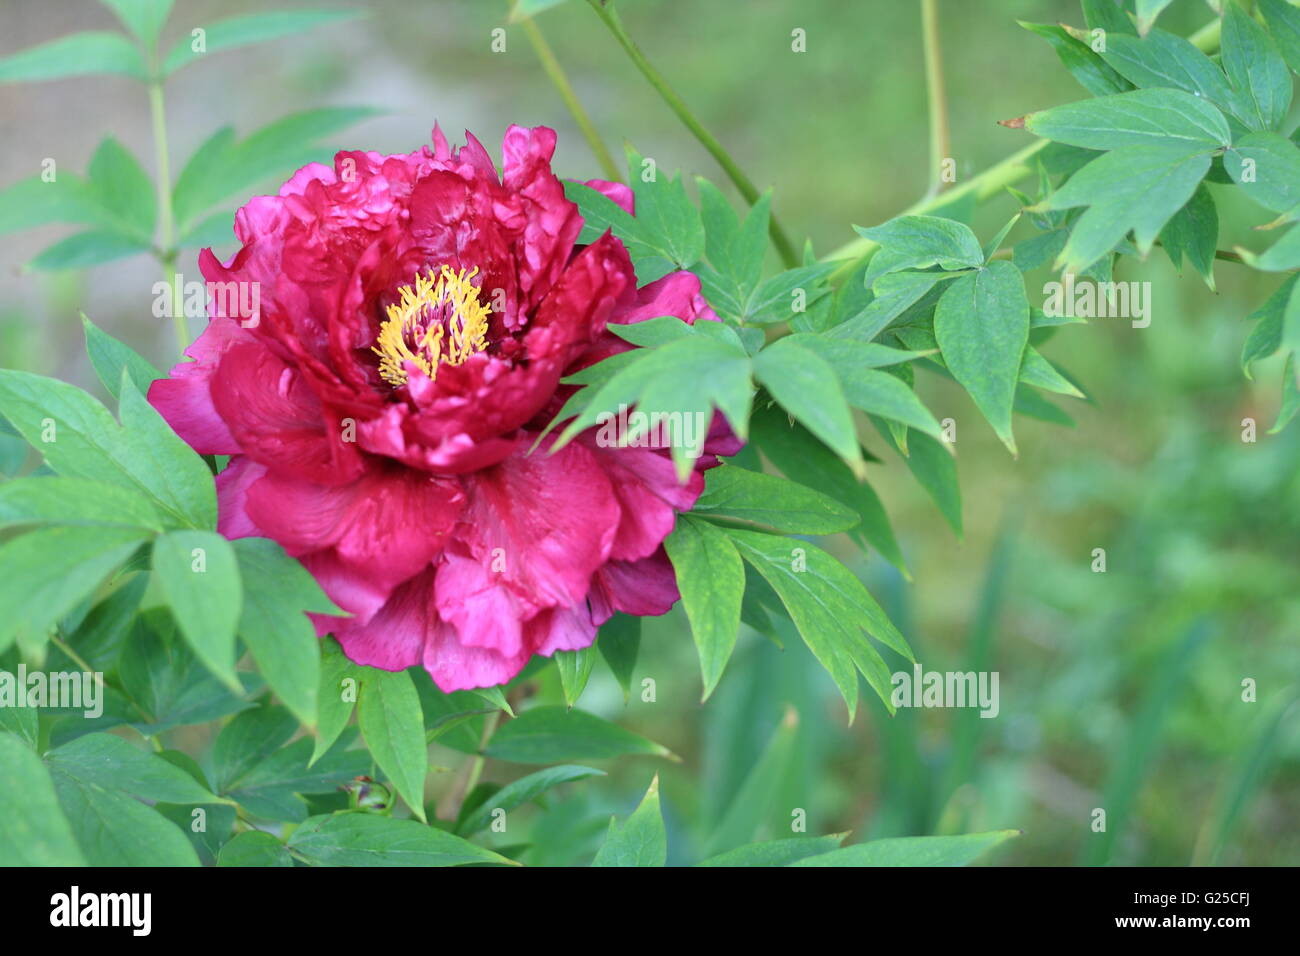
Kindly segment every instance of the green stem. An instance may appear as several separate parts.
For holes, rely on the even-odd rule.
[[[500,711],[495,711],[485,720],[478,751],[470,760],[463,764],[458,774],[458,779],[438,807],[438,817],[445,819],[456,819],[465,800],[479,781],[485,764],[485,749],[495,730],[500,717]]]
[[[982,201],[997,193],[1007,186],[1021,179],[1030,172],[1029,161],[1049,144],[1049,140],[1037,140],[993,166],[941,195],[926,196],[898,215],[919,215],[948,204],[973,192],[977,200]],[[825,260],[846,260],[830,277],[829,281],[836,282],[852,271],[859,262],[878,248],[878,243],[863,236],[831,252]]]
[[[162,80],[156,76],[149,84],[149,93],[157,171],[157,197],[160,238],[158,257],[164,271],[164,279],[172,293],[172,318],[179,352],[183,354],[190,341],[181,295],[174,282],[177,260],[175,228],[172,200],[170,170]]]
[[[1209,54],[1216,52],[1220,44],[1222,25],[1222,18],[1215,18],[1208,23],[1189,38],[1191,43],[1204,53]]]
[[[85,673],[95,673],[96,669],[90,666],[88,662],[73,649],[67,642],[57,635],[51,635],[50,641],[81,669]]]
[[[919,215],[954,201],[973,191],[979,201],[986,199],[1029,174],[1031,169],[1027,162],[1050,143],[1046,140],[1038,140],[954,188],[941,195],[928,195],[898,215]],[[824,257],[824,261],[846,260],[828,279],[832,283],[840,281],[856,267],[861,260],[875,251],[879,244],[862,236],[846,244]],[[1211,54],[1217,50],[1220,42],[1222,21],[1217,17],[1191,36],[1188,40],[1204,53]]]
[[[921,0],[923,46],[926,78],[929,125],[930,167],[930,196],[939,193],[944,187],[942,172],[943,164],[950,154],[948,114],[944,86],[937,0]]]
[[[700,122],[681,98],[647,59],[631,38],[622,24],[612,0],[588,0],[589,4],[605,24],[639,70],[679,119],[720,165],[747,203],[753,205],[761,194],[721,144]],[[787,269],[798,265],[799,259],[793,246],[776,217],[770,218],[770,236]]]
[[[556,88],[591,149],[601,168],[606,179],[616,182],[622,182],[622,176],[618,166],[607,149],[578,98],[566,74],[534,20],[530,18],[523,21],[522,27],[548,77]]]

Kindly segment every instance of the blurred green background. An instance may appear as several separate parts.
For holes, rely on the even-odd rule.
[[[1264,361],[1247,381],[1237,363],[1248,322],[1277,280],[1218,262],[1216,294],[1193,275],[1179,278],[1158,249],[1146,264],[1124,262],[1116,278],[1152,281],[1153,323],[1144,330],[1110,319],[1066,329],[1044,348],[1082,381],[1093,400],[1069,404],[1073,430],[1019,418],[1020,460],[1010,458],[961,392],[934,375],[918,376],[918,388],[937,417],[955,419],[966,532],[958,540],[912,477],[868,427],[867,445],[887,461],[870,470],[914,575],[910,583],[873,553],[857,566],[930,669],[986,669],[1000,672],[1001,715],[982,721],[971,711],[901,711],[892,719],[868,695],[852,728],[831,682],[795,638],[783,650],[747,631],[716,695],[702,707],[695,652],[680,611],[647,623],[636,679],[655,681],[655,703],[624,695],[600,667],[580,705],[667,744],[683,762],[660,767],[632,759],[611,763],[609,779],[570,786],[532,817],[528,862],[572,863],[595,849],[609,811],[626,812],[660,769],[674,860],[697,859],[727,814],[757,812],[771,837],[788,835],[792,810],[806,810],[809,833],[856,832],[854,838],[1019,827],[1025,835],[991,859],[1006,864],[1300,863],[1300,735],[1296,728],[1300,641],[1300,426],[1266,436],[1277,410],[1281,363]],[[759,185],[775,187],[774,208],[792,235],[824,254],[915,201],[927,188],[926,102],[918,5],[910,0],[750,0],[623,0],[627,29]],[[373,105],[386,111],[336,138],[337,146],[395,152],[417,148],[437,119],[453,140],[468,127],[495,153],[506,124],[546,124],[559,130],[558,173],[580,179],[600,171],[519,27],[506,25],[504,1],[377,0],[364,18],[268,45],[218,54],[177,74],[167,88],[173,174],[199,142],[228,122],[243,136],[285,113],[320,105]],[[1082,23],[1075,2],[940,0],[944,59],[958,182],[1030,142],[995,121],[1085,96],[1045,44],[1015,21]],[[68,230],[52,227],[0,238],[0,364],[61,376],[99,392],[82,352],[79,310],[165,368],[176,357],[170,328],[148,310],[159,267],[143,256],[78,273],[27,273],[22,264]],[[99,77],[0,88],[0,186],[37,172],[44,157],[81,172],[103,134],[117,135],[153,170],[148,108],[142,88],[126,79]],[[625,138],[663,167],[725,180],[709,156],[688,136],[582,2],[569,2],[537,20],[615,155]],[[116,29],[112,15],[92,1],[3,0],[0,56],[78,29]],[[263,8],[250,0],[179,0],[165,41],[212,20]],[[1246,243],[1263,214],[1222,193],[1223,248]],[[1175,0],[1160,26],[1187,34],[1211,16],[1203,0]],[[979,211],[976,230],[986,240],[1016,208],[1008,196]],[[790,747],[759,759],[789,705],[798,716]],[[775,789],[740,791],[756,763]],[[505,782],[521,770],[489,761],[484,779]],[[1090,831],[1094,807],[1108,809],[1107,834]],[[491,53],[491,30],[506,28],[506,52]],[[1092,572],[1093,548],[1107,549],[1107,573]],[[1030,302],[1037,305],[1046,274],[1029,276]],[[1242,419],[1258,422],[1258,442],[1242,442]],[[806,30],[807,53],[791,52],[793,29]],[[1258,702],[1241,701],[1244,679],[1258,683]],[[538,694],[558,696],[553,669]],[[198,278],[193,256],[181,261],[187,278]]]

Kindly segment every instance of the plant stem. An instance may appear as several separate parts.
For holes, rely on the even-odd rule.
[[[947,204],[971,192],[975,192],[977,200],[982,201],[1022,178],[1030,172],[1028,161],[1050,143],[1046,140],[1038,140],[942,195],[928,195],[897,215],[918,215]],[[833,283],[840,281],[865,257],[874,252],[879,244],[861,236],[823,257],[823,261],[846,260],[827,280]],[[1204,53],[1211,54],[1219,48],[1222,20],[1216,17],[1191,36],[1188,40]]]
[[[599,135],[577,96],[567,76],[533,18],[522,21],[522,27],[548,77],[556,88],[591,149],[601,168],[606,179],[616,182],[622,182],[622,176],[618,167]]]
[[[1046,140],[1038,140],[941,195],[926,196],[898,215],[919,215],[954,201],[973,192],[981,202],[1030,173],[1028,161],[1050,143]],[[828,279],[832,282],[840,280],[865,256],[875,251],[879,244],[873,240],[861,237],[826,255],[825,260],[847,260]]]
[[[720,165],[747,203],[753,205],[759,198],[759,191],[717,139],[704,127],[681,98],[647,59],[628,34],[621,22],[612,0],[588,0],[589,4],[605,24],[643,75],[680,120]],[[786,268],[792,268],[800,262],[795,250],[776,217],[770,218],[770,236]]]
[[[85,673],[96,673],[95,669],[81,656],[63,639],[57,635],[52,635],[50,641],[71,660]]]
[[[463,764],[456,781],[438,808],[438,817],[445,819],[456,819],[465,800],[479,781],[485,762],[484,751],[495,730],[500,717],[500,711],[495,711],[486,718],[480,740],[479,751],[467,762]]]
[[[171,291],[172,301],[171,311],[178,349],[182,356],[190,341],[182,299],[174,281],[177,259],[175,228],[172,201],[170,170],[162,80],[156,75],[149,84],[149,93],[157,171],[157,197],[160,238],[158,257],[164,272],[164,279]]]
[[[1188,38],[1191,43],[1204,53],[1210,54],[1218,50],[1221,38],[1222,19],[1217,17]]]
[[[926,76],[929,125],[930,173],[931,177],[929,194],[934,195],[943,190],[945,185],[942,173],[943,164],[950,155],[950,143],[948,115],[944,86],[937,0],[921,0],[923,46]]]

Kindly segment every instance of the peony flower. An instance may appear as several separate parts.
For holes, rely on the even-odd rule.
[[[394,671],[421,663],[443,691],[497,685],[515,676],[532,655],[584,648],[614,611],[656,616],[679,598],[662,542],[702,490],[701,470],[717,462],[707,453],[682,485],[664,447],[610,447],[590,430],[556,451],[551,435],[534,444],[573,390],[561,378],[629,346],[606,327],[661,316],[715,320],[692,273],[678,271],[638,289],[627,251],[609,232],[585,247],[575,244],[583,221],[549,167],[556,141],[552,129],[511,127],[505,135],[501,176],[476,138],[453,150],[435,127],[433,145],[404,156],[340,151],[332,168],[316,163],[299,170],[274,196],[255,197],[236,214],[235,232],[243,247],[224,264],[206,249],[198,260],[210,293],[209,324],[168,378],[153,383],[148,399],[188,443],[201,453],[232,456],[218,476],[219,530],[228,537],[266,536],[297,556],[348,617],[314,617],[319,633],[333,632],[352,661]],[[632,193],[621,184],[590,183],[631,213]],[[736,441],[714,429],[706,453],[733,452]],[[256,296],[219,293],[253,288]]]

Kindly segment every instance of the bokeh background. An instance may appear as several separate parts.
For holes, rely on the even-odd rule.
[[[626,812],[660,770],[673,859],[697,859],[789,707],[798,715],[796,739],[764,811],[769,836],[788,835],[791,810],[806,809],[809,833],[855,832],[857,838],[1017,827],[1025,834],[992,860],[1009,864],[1300,863],[1300,710],[1294,704],[1300,665],[1300,426],[1266,436],[1277,411],[1281,363],[1263,361],[1247,381],[1237,363],[1251,313],[1276,281],[1230,263],[1217,263],[1217,293],[1191,274],[1180,278],[1157,249],[1146,264],[1124,262],[1116,278],[1152,281],[1152,326],[1102,319],[1061,332],[1044,350],[1084,382],[1092,401],[1069,403],[1074,429],[1018,418],[1019,460],[1011,459],[960,392],[925,374],[917,386],[938,418],[955,418],[966,527],[958,539],[902,465],[868,429],[867,444],[886,461],[870,470],[914,575],[909,583],[874,553],[856,565],[930,668],[998,670],[1002,713],[991,721],[967,711],[885,711],[868,696],[853,727],[828,679],[796,639],[782,648],[747,631],[716,694],[702,707],[696,656],[681,612],[647,623],[636,679],[654,678],[657,701],[629,700],[600,665],[580,705],[667,744],[682,761],[657,767],[647,758],[611,762],[609,778],[570,786],[530,817],[529,862],[572,863],[595,849],[609,812]],[[774,208],[792,234],[824,254],[908,206],[927,189],[926,103],[918,5],[910,0],[621,0],[628,31],[760,186],[774,186]],[[405,152],[424,142],[435,119],[452,137],[468,127],[494,152],[507,123],[546,124],[559,130],[558,172],[581,179],[601,173],[519,27],[507,25],[505,0],[374,0],[362,19],[203,59],[168,81],[167,102],[173,172],[216,127],[232,123],[242,136],[289,112],[324,105],[371,105],[385,111],[333,138],[335,146]],[[79,310],[165,368],[176,358],[170,324],[149,314],[158,265],[143,255],[78,273],[30,273],[23,264],[69,229],[51,227],[0,237],[0,364],[60,376],[100,393],[82,349]],[[1046,44],[1015,21],[1082,23],[1072,0],[940,0],[944,64],[959,182],[1029,142],[995,121],[1084,96]],[[142,87],[125,78],[97,77],[0,88],[0,187],[35,173],[46,156],[80,172],[103,135],[116,135],[153,171],[148,105]],[[726,179],[637,73],[585,3],[573,0],[537,20],[614,154],[625,138],[664,168]],[[0,0],[0,56],[78,29],[118,29],[110,13],[92,0]],[[251,0],[179,0],[164,43],[199,25],[265,7]],[[1221,192],[1222,248],[1246,243],[1263,214]],[[1211,16],[1202,0],[1175,0],[1160,25],[1187,34]],[[1015,209],[1008,196],[977,213],[976,230],[987,239]],[[484,778],[504,782],[522,770],[489,761]],[[1108,809],[1108,833],[1089,828],[1093,807]],[[506,27],[507,51],[491,53],[491,30]],[[1107,549],[1107,573],[1091,571],[1093,548]],[[1258,442],[1242,442],[1242,419],[1258,421]],[[791,52],[793,29],[806,30],[807,53]],[[1258,702],[1240,700],[1245,678],[1258,682]],[[557,694],[552,672],[537,689],[543,698]],[[1030,275],[1031,302],[1047,279]],[[192,254],[181,271],[198,278]]]

